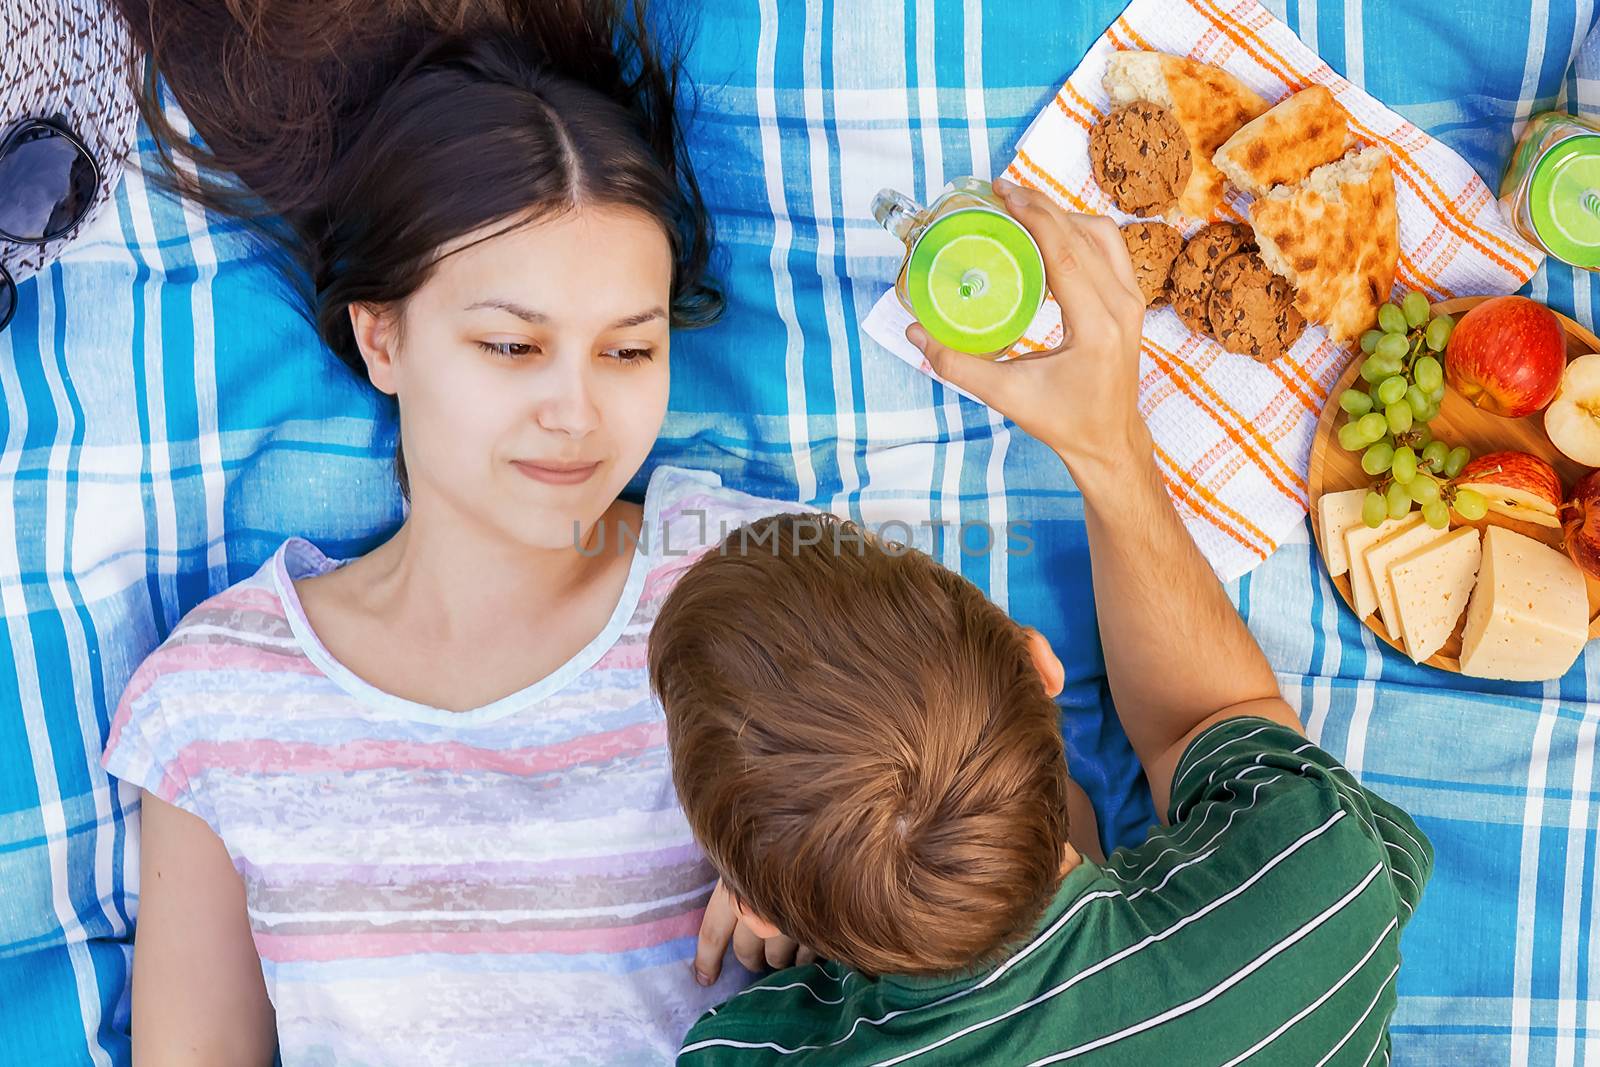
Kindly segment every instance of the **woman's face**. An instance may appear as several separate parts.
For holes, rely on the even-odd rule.
[[[642,464],[658,434],[668,403],[669,306],[672,265],[669,243],[659,224],[641,214],[610,208],[586,208],[473,243],[481,234],[458,240],[422,287],[406,302],[399,320],[353,308],[353,321],[375,386],[399,398],[403,449],[414,510],[440,503],[464,520],[484,524],[518,543],[540,548],[567,548],[607,510]]]

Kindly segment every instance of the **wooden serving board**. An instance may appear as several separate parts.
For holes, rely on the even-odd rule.
[[[1522,419],[1506,419],[1478,408],[1448,388],[1438,417],[1429,424],[1435,438],[1470,448],[1474,458],[1496,451],[1521,451],[1547,459],[1559,473],[1565,491],[1590,470],[1568,459],[1551,444],[1543,430],[1543,411]],[[1360,453],[1349,453],[1340,447],[1335,436],[1345,417],[1337,398],[1358,379],[1359,358],[1352,358],[1330,393],[1316,430],[1310,461],[1309,480],[1313,537],[1326,562],[1320,519],[1320,501],[1322,494],[1369,486],[1376,481],[1360,468]],[[1492,513],[1477,523],[1467,523],[1452,512],[1452,526],[1497,524],[1563,550],[1563,530],[1515,520]],[[1600,339],[1576,322],[1557,312],[1566,333],[1568,359],[1600,351]],[[1455,632],[1435,656],[1426,661],[1428,665],[1459,674],[1464,612]],[[1589,637],[1600,637],[1600,580],[1587,578],[1591,623]],[[1459,322],[1464,313],[1489,298],[1475,297],[1442,302],[1435,309],[1451,315]],[[1363,622],[1380,639],[1404,654],[1403,643],[1388,636],[1377,613]],[[1331,580],[1348,606],[1354,611],[1349,573]]]

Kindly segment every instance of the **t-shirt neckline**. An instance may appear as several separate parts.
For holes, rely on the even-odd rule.
[[[1042,917],[1028,938],[1006,959],[989,967],[963,974],[925,976],[885,975],[879,981],[927,995],[970,985],[984,981],[1001,968],[1010,969],[1027,951],[1029,945],[1045,937],[1054,925],[1063,918],[1072,903],[1080,897],[1086,888],[1102,876],[1102,868],[1084,855],[1078,864],[1066,874]]]
[[[273,561],[273,580],[289,626],[304,654],[334,684],[373,710],[387,716],[444,725],[467,725],[491,722],[527,708],[558,692],[592,667],[610,650],[636,612],[643,590],[658,533],[660,484],[669,468],[663,465],[652,472],[646,487],[643,522],[622,593],[605,626],[587,645],[546,676],[522,689],[474,709],[456,711],[434,707],[387,692],[361,678],[332,655],[315,632],[305,612],[292,579],[319,575],[340,567],[345,561],[333,561],[307,539],[291,538],[280,547]]]

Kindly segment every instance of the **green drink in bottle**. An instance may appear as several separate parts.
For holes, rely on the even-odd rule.
[[[1025,332],[1043,302],[1046,288],[1042,256],[1030,233],[1006,212],[987,183],[968,177],[951,182],[926,210],[894,190],[884,189],[873,200],[873,213],[878,222],[906,244],[907,254],[897,278],[896,293],[902,305],[915,316],[933,339],[952,349],[985,358],[1002,360]]]
[[[1525,238],[1556,258],[1585,270],[1600,270],[1600,129],[1583,118],[1552,112],[1532,117],[1516,149],[1501,188],[1501,207],[1508,220]]]

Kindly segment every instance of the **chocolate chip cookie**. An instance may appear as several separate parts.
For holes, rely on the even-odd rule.
[[[1253,234],[1247,226],[1231,223],[1214,223],[1194,234],[1174,261],[1169,284],[1169,296],[1174,310],[1187,327],[1197,333],[1212,337],[1209,319],[1209,306],[1213,290],[1213,278],[1216,270],[1228,258],[1241,252],[1255,250]]]
[[[1122,211],[1138,216],[1161,215],[1173,209],[1191,174],[1192,162],[1188,141],[1173,113],[1157,105],[1139,101],[1113,111],[1090,131],[1089,154],[1092,172],[1096,182]]]
[[[1250,357],[1261,363],[1269,363],[1285,355],[1306,329],[1306,320],[1293,305],[1294,289],[1287,280],[1273,273],[1254,251],[1232,255],[1218,266],[1213,277],[1213,289],[1208,309],[1212,334],[1228,351]]]
[[[1158,306],[1167,302],[1169,281],[1173,265],[1183,246],[1183,239],[1180,231],[1169,225],[1157,222],[1136,222],[1122,226],[1121,230],[1132,260],[1136,280],[1147,307]]]

